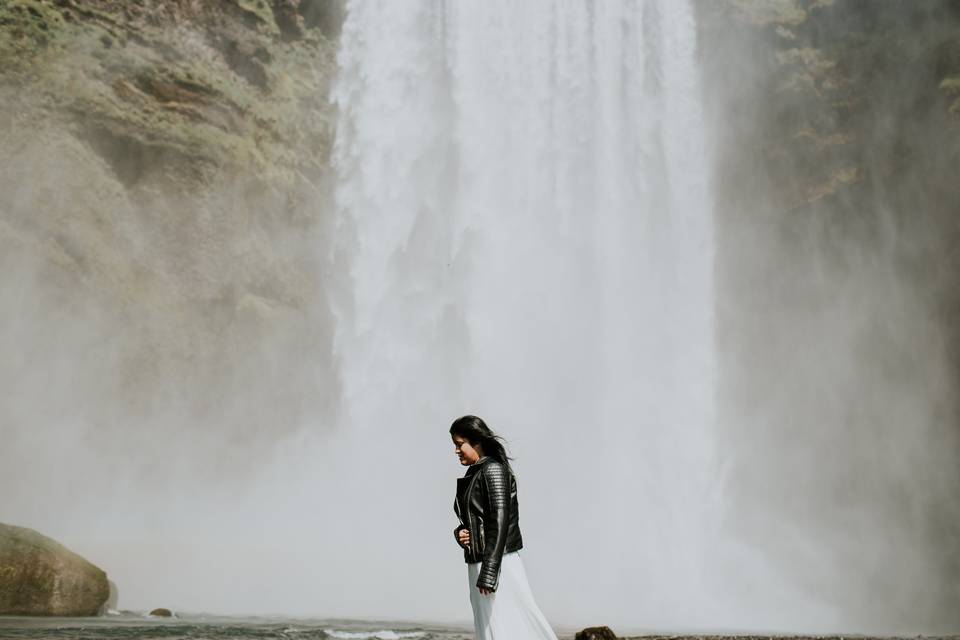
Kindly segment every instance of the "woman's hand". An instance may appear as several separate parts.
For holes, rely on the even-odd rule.
[[[485,595],[489,595],[494,593],[494,591],[490,589],[483,587],[479,587],[478,589],[481,594]]]
[[[460,530],[458,534],[458,538],[461,544],[465,545],[469,545],[470,541],[470,534],[468,529],[465,528]]]

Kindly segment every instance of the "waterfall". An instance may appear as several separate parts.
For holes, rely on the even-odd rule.
[[[348,3],[334,94],[340,117],[335,151],[337,218],[333,236],[331,305],[336,321],[334,346],[343,394],[333,465],[352,479],[353,501],[370,501],[369,528],[383,521],[417,523],[420,510],[441,524],[452,519],[450,486],[438,486],[455,460],[446,429],[457,416],[474,412],[507,437],[516,462],[524,534],[544,609],[556,622],[583,610],[610,624],[689,625],[713,619],[703,575],[720,498],[714,442],[713,247],[709,157],[700,96],[693,9],[687,0],[652,0],[645,2],[398,0],[354,0]],[[362,526],[337,540],[363,546],[381,581],[402,580],[408,568]],[[437,534],[413,523],[411,531],[451,545],[453,522]],[[435,468],[426,486],[402,472],[410,464]],[[390,451],[359,471],[345,460],[368,460],[372,449]],[[417,563],[427,576],[452,572],[449,566],[425,569],[419,551]]]

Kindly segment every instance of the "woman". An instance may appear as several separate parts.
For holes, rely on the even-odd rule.
[[[469,414],[454,421],[449,430],[461,464],[468,467],[464,476],[458,479],[454,509],[462,523],[454,530],[455,539],[464,550],[475,626],[475,640],[558,640],[556,636],[534,600],[520,555],[523,544],[518,522],[519,518],[516,482],[500,437],[492,433],[481,418]]]

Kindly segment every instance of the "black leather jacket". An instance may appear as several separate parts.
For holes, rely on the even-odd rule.
[[[498,585],[501,561],[503,554],[521,549],[523,545],[520,531],[516,481],[509,468],[489,456],[485,456],[468,467],[464,476],[458,479],[454,510],[462,523],[454,530],[455,539],[464,550],[464,559],[466,563],[482,562],[476,587],[483,587],[495,591]],[[470,531],[470,545],[461,545],[458,536],[460,530],[465,528]]]

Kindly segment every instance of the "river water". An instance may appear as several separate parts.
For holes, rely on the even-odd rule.
[[[74,640],[91,640],[135,638],[139,640],[219,640],[238,639],[316,640],[325,639],[382,640],[416,639],[421,640],[466,640],[472,637],[472,631],[459,628],[385,621],[367,621],[324,619],[302,619],[259,617],[230,617],[196,614],[167,619],[131,613],[91,618],[54,618],[0,617],[0,639],[26,638],[37,640],[67,639]]]

